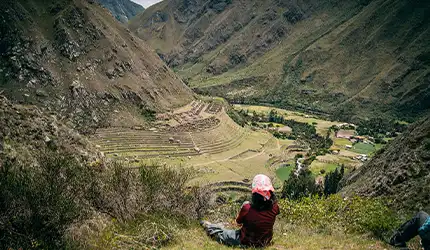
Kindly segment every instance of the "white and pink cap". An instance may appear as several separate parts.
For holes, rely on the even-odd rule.
[[[257,193],[261,195],[267,200],[269,200],[271,196],[270,191],[274,192],[274,188],[273,187],[270,179],[268,176],[261,174],[254,176],[254,178],[252,184],[252,193]]]

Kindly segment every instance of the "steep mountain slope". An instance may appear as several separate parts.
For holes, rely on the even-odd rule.
[[[98,0],[101,4],[109,10],[116,19],[124,23],[127,23],[131,18],[144,11],[144,8],[140,5],[129,0]]]
[[[107,11],[92,0],[52,0],[48,1],[34,0],[26,1],[6,0],[0,10],[0,91],[12,100],[17,102],[37,104],[59,114],[59,118],[69,120],[83,132],[93,127],[108,125],[111,117],[119,115],[113,109],[125,110],[129,107],[134,108],[138,113],[140,109],[165,110],[190,102],[193,98],[192,92],[140,39],[136,38],[110,15]]]
[[[170,66],[175,68],[198,92],[224,96],[236,102],[264,102],[286,107],[333,113],[351,118],[354,114],[360,117],[385,114],[413,120],[430,109],[430,68],[429,64],[430,46],[430,18],[427,14],[430,10],[430,2],[423,0],[414,1],[402,0],[323,1],[307,0],[296,1],[288,0],[252,1],[238,0],[213,0],[209,1],[191,0],[168,0],[151,7],[131,21],[130,29],[150,44]]]
[[[78,133],[59,121],[55,116],[51,116],[34,106],[13,104],[3,96],[0,96],[0,168],[2,163],[6,158],[13,159],[20,162],[27,163],[31,166],[35,164],[34,159],[48,151],[52,151],[64,154],[72,154],[81,160],[88,161],[95,160],[98,156],[95,149],[90,145],[89,141],[82,137]]]
[[[344,187],[342,191],[347,194],[356,193],[369,196],[383,196],[393,198],[395,206],[409,209],[412,211],[419,209],[430,209],[430,116],[411,126],[409,130],[398,138],[390,143],[383,151],[379,153],[368,163],[358,170],[345,177],[343,181]]]

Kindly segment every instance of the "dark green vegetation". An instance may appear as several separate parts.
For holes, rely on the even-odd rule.
[[[430,118],[427,117],[416,123],[412,124],[408,130],[389,143],[386,147],[377,152],[375,156],[366,164],[357,170],[352,172],[346,176],[342,182],[343,188],[342,192],[349,194],[355,193],[361,195],[373,197],[378,196],[388,197],[394,200],[393,205],[397,207],[412,211],[419,209],[430,209],[430,170]]]
[[[144,11],[144,8],[140,5],[132,1],[128,0],[98,0],[101,4],[109,10],[116,19],[124,23],[128,23],[129,19]]]
[[[130,29],[150,44],[164,60],[180,74],[199,93],[224,97],[234,103],[262,104],[267,103],[292,110],[296,109],[318,113],[328,113],[338,120],[354,122],[363,118],[382,117],[413,121],[428,113],[430,105],[429,62],[430,19],[427,14],[430,10],[430,4],[425,0],[410,1],[406,0],[319,1],[315,0],[297,1],[272,0],[268,1],[210,1],[195,0],[191,1],[168,0],[151,7],[130,22]]]
[[[398,133],[401,133],[405,131],[407,127],[407,124],[398,122],[398,121],[379,118],[374,118],[366,120],[362,120],[357,124],[358,126],[356,130],[359,135],[366,135],[374,137],[376,139],[381,139],[385,137],[396,137]]]
[[[315,183],[315,178],[312,174],[308,169],[304,169],[298,172],[294,171],[290,173],[290,176],[284,183],[282,191],[282,197],[291,200],[297,200],[314,195],[323,195],[323,185],[319,185]]]
[[[146,227],[139,236],[148,241],[140,241],[142,247],[157,246],[165,244],[175,237],[172,227],[162,227],[165,223],[164,218],[169,217],[176,218],[168,223],[187,225],[191,219],[196,219],[205,206],[205,201],[197,201],[200,197],[198,188],[187,190],[185,185],[190,179],[192,175],[191,170],[176,169],[157,166],[141,166],[138,171],[127,169],[119,163],[106,164],[102,166],[89,166],[81,163],[71,156],[63,155],[58,156],[56,152],[47,152],[37,159],[41,164],[31,168],[9,158],[1,163],[0,182],[0,232],[3,236],[0,240],[0,245],[14,249],[23,248],[53,249],[98,247],[109,246],[110,243],[118,245],[127,244],[120,239],[108,241],[104,240],[92,245],[97,235],[108,229],[99,224],[90,235],[82,234],[87,220],[96,219],[98,215],[106,218],[99,223],[109,224],[114,219],[118,221],[118,227],[126,226],[118,231],[125,233],[132,231],[132,227]],[[148,226],[153,224],[158,226],[158,230],[151,230]],[[162,217],[148,216],[158,214]]]
[[[118,119],[119,114],[113,110],[126,110],[131,113],[137,113],[140,106],[159,111],[189,103],[193,98],[192,93],[172,71],[167,68],[154,52],[149,49],[142,41],[134,36],[95,1],[77,0],[50,0],[46,1],[36,0],[25,1],[7,0],[2,2],[0,13],[0,92],[15,102],[26,104],[36,104],[45,108],[58,115],[59,119],[73,122],[73,126],[84,132],[92,132],[95,127],[115,125],[115,119],[121,121],[126,119]],[[135,118],[133,122],[124,122],[130,126],[140,125]]]
[[[324,182],[324,195],[329,195],[337,193],[339,189],[339,183],[343,177],[345,172],[345,168],[343,164],[340,168],[335,168],[337,169],[333,172],[328,173],[325,177]]]

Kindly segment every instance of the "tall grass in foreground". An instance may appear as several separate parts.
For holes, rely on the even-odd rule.
[[[171,224],[185,224],[197,219],[207,203],[203,200],[207,197],[200,188],[189,188],[185,185],[195,174],[191,169],[141,165],[138,171],[129,169],[121,163],[115,162],[103,166],[98,164],[87,166],[72,156],[46,152],[30,167],[10,158],[3,159],[0,164],[0,248],[29,249],[99,248],[128,245],[130,241],[137,242],[141,245],[158,246],[167,243],[173,236],[174,226],[167,227]],[[105,232],[115,227],[120,228],[126,226],[131,230],[135,221],[145,222],[140,224],[134,232],[140,232],[138,239],[117,235],[109,235]],[[159,218],[172,218],[168,223],[161,222]],[[101,237],[106,237],[105,241],[100,241]],[[113,245],[102,246],[109,243]]]

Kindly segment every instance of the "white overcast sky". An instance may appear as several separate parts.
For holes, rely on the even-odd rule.
[[[141,5],[146,8],[152,5],[161,1],[162,0],[132,0],[132,1],[137,3]]]

